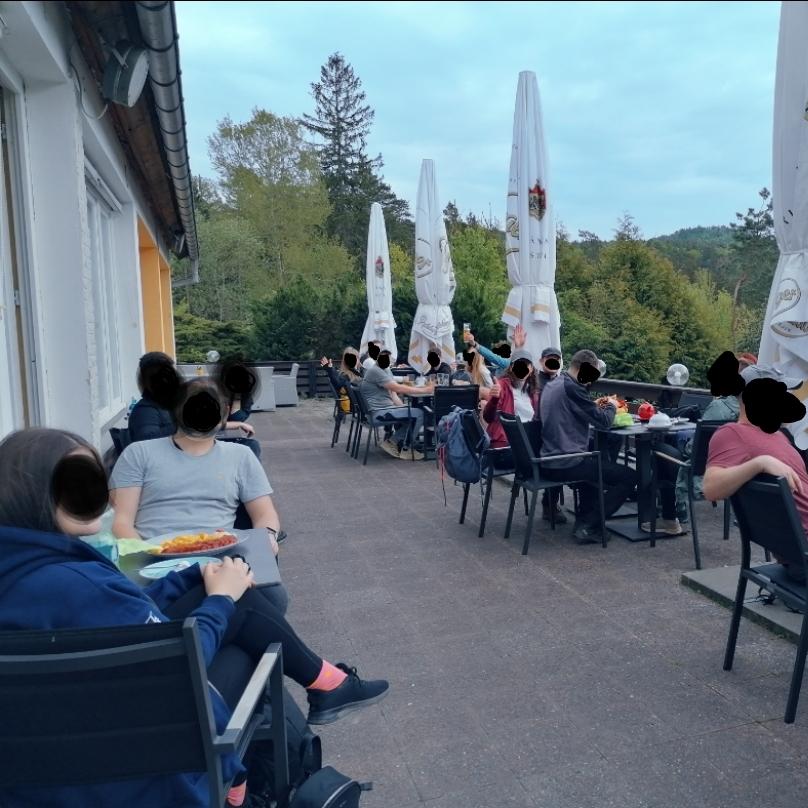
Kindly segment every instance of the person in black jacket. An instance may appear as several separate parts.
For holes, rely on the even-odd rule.
[[[173,414],[181,384],[181,379],[171,358],[167,354],[160,352],[149,352],[142,356],[139,362],[137,382],[141,393],[141,398],[134,406],[129,414],[128,428],[132,442],[154,439],[173,435],[177,428]]]

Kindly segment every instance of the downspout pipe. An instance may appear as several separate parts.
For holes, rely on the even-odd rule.
[[[190,277],[173,285],[182,286],[199,283],[199,259],[191,174],[188,151],[179,59],[178,38],[174,3],[169,0],[137,0],[135,4],[142,37],[149,56],[149,80],[155,104],[160,131],[192,269]]]

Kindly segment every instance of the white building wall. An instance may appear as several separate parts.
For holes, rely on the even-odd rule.
[[[91,119],[104,107],[73,39],[62,3],[0,3],[7,28],[0,40],[0,83],[15,93],[19,114],[16,134],[20,147],[23,199],[17,199],[25,235],[20,249],[25,250],[36,356],[35,370],[40,424],[76,431],[103,449],[109,444],[107,429],[121,418],[131,397],[136,394],[135,371],[144,343],[137,229],[138,216],[153,234],[157,229],[139,188],[130,183],[125,158],[110,121]],[[93,297],[93,280],[85,182],[85,156],[121,206],[114,218],[114,287],[116,291],[114,326],[117,334],[122,388],[115,406],[102,411],[98,403],[97,327]],[[83,110],[75,81],[79,80],[83,89]]]

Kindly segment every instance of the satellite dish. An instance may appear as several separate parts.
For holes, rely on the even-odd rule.
[[[206,359],[208,363],[214,363],[218,362],[220,358],[220,354],[215,350],[210,350],[206,355]]]
[[[672,365],[668,368],[667,375],[667,381],[672,386],[685,386],[689,379],[689,371],[687,367],[682,364],[677,363]]]
[[[126,40],[122,40],[113,48],[109,48],[109,57],[104,68],[102,87],[104,97],[117,104],[131,108],[136,104],[142,92],[148,76],[149,66],[148,52],[143,48],[137,46]]]

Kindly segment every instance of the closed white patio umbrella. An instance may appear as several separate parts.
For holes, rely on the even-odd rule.
[[[551,197],[548,190],[548,164],[544,139],[539,90],[534,72],[522,71],[519,76],[514,118],[513,137],[506,211],[506,260],[509,279],[512,286],[501,320],[508,325],[508,336],[512,336],[515,326],[521,323],[526,332],[526,347],[536,359],[545,347],[560,347],[560,317],[554,287],[556,264],[556,237]]]
[[[397,350],[395,339],[395,322],[392,312],[392,284],[388,242],[382,208],[379,203],[373,203],[371,207],[368,236],[366,262],[366,284],[369,315],[366,322],[361,341],[360,352],[367,352],[368,341],[379,340],[383,342],[385,348],[391,351],[391,361],[396,362]]]
[[[764,322],[759,354],[759,362],[773,365],[787,376],[808,379],[808,2],[782,2],[775,89],[773,143],[773,212],[776,238],[780,251]],[[791,426],[798,448],[808,448],[808,418]],[[806,387],[805,383],[797,393],[805,400]]]
[[[424,159],[422,165],[418,189],[415,228],[416,243],[415,250],[415,279],[418,304],[413,323],[409,349],[409,364],[420,372],[425,373],[429,368],[427,357],[429,346],[433,343],[439,347],[442,361],[450,364],[455,358],[453,334],[454,326],[450,305],[452,301],[456,285],[442,207],[439,200],[433,160]]]

